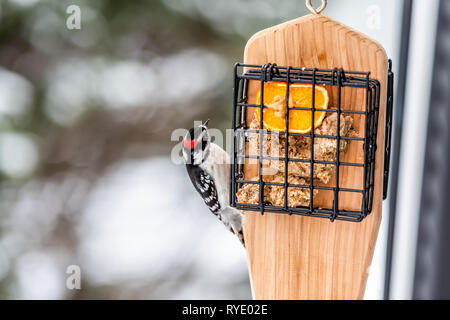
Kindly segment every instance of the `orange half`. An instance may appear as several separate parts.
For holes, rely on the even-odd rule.
[[[286,118],[286,110],[282,111],[271,108],[271,105],[281,101],[285,104],[286,90],[286,83],[276,82],[268,82],[264,84],[264,105],[268,107],[264,109],[263,122],[264,128],[276,132],[285,132],[286,126],[285,120]],[[312,111],[304,110],[289,110],[289,132],[305,134],[310,132],[312,128]],[[289,107],[308,108],[312,108],[312,85],[308,84],[292,84],[290,87],[290,103]],[[315,109],[327,109],[329,101],[328,93],[325,87],[316,85],[315,88]],[[326,111],[315,111],[314,116],[314,128],[319,127],[326,115]],[[260,108],[255,109],[255,117],[260,122]],[[257,94],[256,103],[258,106],[261,102],[261,90]]]

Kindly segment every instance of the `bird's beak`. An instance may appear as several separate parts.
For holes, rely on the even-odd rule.
[[[207,126],[210,120],[209,118],[203,125],[203,126]]]

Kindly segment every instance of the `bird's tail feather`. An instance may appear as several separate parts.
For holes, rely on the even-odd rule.
[[[239,210],[231,207],[227,207],[222,213],[222,215],[226,216],[228,222],[229,222],[231,230],[239,239],[244,247],[245,247],[245,243],[243,231],[243,224],[245,220],[244,214]]]
[[[245,249],[245,242],[244,235],[242,229],[241,230],[237,232],[237,235],[240,241],[244,247]]]

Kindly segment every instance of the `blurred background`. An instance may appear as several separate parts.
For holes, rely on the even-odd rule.
[[[182,165],[173,164],[169,155],[177,142],[170,139],[173,129],[193,127],[193,121],[211,119],[210,125],[223,130],[231,126],[233,64],[241,60],[245,44],[251,35],[262,29],[307,14],[303,0],[153,0],[117,1],[0,0],[0,299],[251,299],[245,254],[238,241],[215,220],[193,189]],[[397,83],[390,196],[384,204],[384,217],[366,292],[366,299],[386,299],[433,298],[434,287],[446,281],[437,277],[439,270],[429,269],[438,265],[445,271],[445,264],[428,252],[440,254],[445,240],[427,237],[445,224],[444,206],[429,208],[447,197],[443,192],[432,193],[434,200],[423,199],[422,176],[427,167],[442,173],[435,160],[423,156],[439,149],[438,159],[447,159],[446,142],[443,138],[430,147],[429,139],[439,134],[426,134],[431,106],[439,107],[437,120],[447,117],[449,73],[442,73],[435,84],[437,70],[448,70],[450,1],[329,0],[325,13],[367,34],[381,42],[394,62]],[[82,275],[81,290],[67,290],[66,285],[68,265],[80,265]],[[66,25],[69,5],[78,5],[81,13],[81,29],[70,30]],[[440,85],[444,96],[431,94],[435,85]],[[434,226],[423,215],[435,211]],[[442,104],[432,103],[430,97],[439,97]],[[447,69],[438,66],[439,56]],[[433,186],[439,190],[448,190],[445,186]],[[417,252],[427,252],[423,258]]]

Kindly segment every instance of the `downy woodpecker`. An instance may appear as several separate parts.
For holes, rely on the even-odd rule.
[[[209,121],[208,119],[204,124],[189,130],[183,141],[183,156],[190,179],[196,190],[201,196],[211,212],[233,233],[237,235],[242,244],[245,245],[242,228],[244,217],[243,213],[237,209],[230,206],[230,163],[229,156],[226,151],[211,141],[207,126]]]

